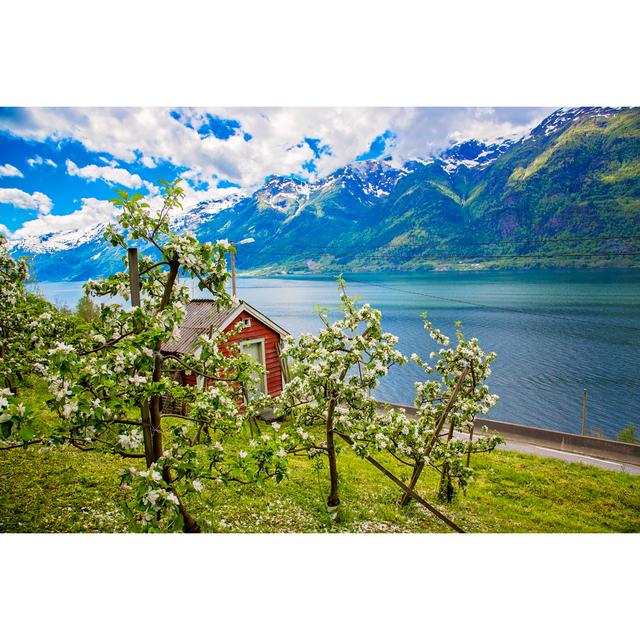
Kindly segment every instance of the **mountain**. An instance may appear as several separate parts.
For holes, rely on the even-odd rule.
[[[397,269],[595,266],[605,265],[638,266],[638,256],[624,255],[614,258],[599,254],[630,254],[640,252],[637,239],[640,222],[640,108],[579,107],[555,111],[521,139],[502,139],[490,143],[470,139],[456,144],[435,157],[414,159],[398,167],[389,159],[355,162],[312,184],[295,177],[269,176],[254,194],[204,202],[174,220],[175,229],[192,229],[202,240],[253,240],[239,249],[238,264],[240,271],[264,273]],[[51,234],[22,242],[13,249],[18,254],[35,254],[35,266],[39,279],[78,279],[105,274],[120,266],[120,254],[100,239],[100,226],[83,233]]]

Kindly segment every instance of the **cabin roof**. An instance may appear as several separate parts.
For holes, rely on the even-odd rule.
[[[239,314],[245,311],[283,337],[286,337],[289,333],[245,301],[241,300],[230,309],[218,309],[216,301],[209,299],[193,299],[186,304],[186,314],[180,329],[180,338],[176,341],[170,341],[162,344],[161,350],[166,352],[185,353],[189,351],[198,336],[205,335],[212,329],[225,330]]]

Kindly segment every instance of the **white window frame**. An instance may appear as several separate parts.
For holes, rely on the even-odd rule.
[[[265,337],[259,338],[239,341],[239,345],[242,353],[242,347],[245,345],[249,345],[258,343],[261,345],[263,361],[263,365],[264,371],[263,376],[264,392],[269,396],[268,379],[266,367],[266,348]]]
[[[196,386],[198,390],[203,391],[205,387],[205,380],[204,376],[200,375],[196,375]],[[200,357],[202,351],[202,347],[198,346],[194,352],[194,356]]]

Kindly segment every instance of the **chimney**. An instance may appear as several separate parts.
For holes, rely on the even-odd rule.
[[[236,273],[235,263],[235,243],[231,241],[231,245],[234,250],[231,253],[231,265],[232,287],[232,296],[237,297]]]

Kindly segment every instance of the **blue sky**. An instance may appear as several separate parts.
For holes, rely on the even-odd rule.
[[[108,201],[117,187],[140,192],[152,200],[158,198],[157,180],[182,177],[187,195],[186,208],[202,200],[221,197],[240,190],[251,192],[269,175],[295,175],[308,180],[315,180],[350,162],[385,157],[399,164],[416,157],[429,157],[456,142],[470,138],[488,140],[522,136],[553,109],[547,108],[226,108],[0,108],[0,231],[17,240],[54,231],[88,228],[111,218],[114,212]]]

